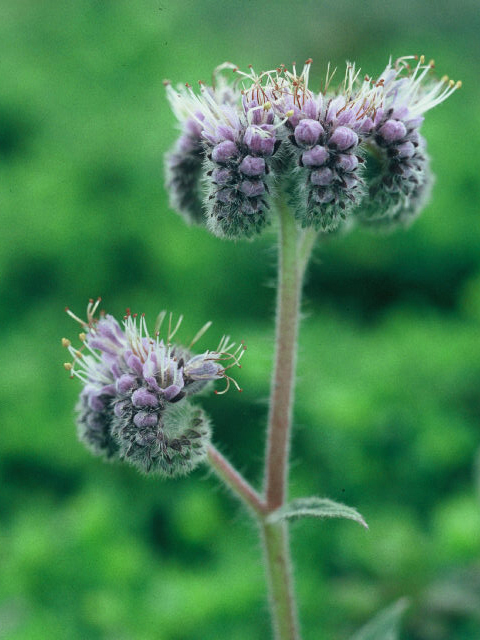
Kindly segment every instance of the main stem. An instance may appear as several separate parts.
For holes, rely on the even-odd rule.
[[[276,348],[274,370],[270,395],[265,478],[265,493],[267,506],[270,512],[281,506],[285,501],[288,476],[288,460],[290,448],[290,436],[292,416],[299,310],[301,282],[297,257],[298,247],[298,234],[293,215],[282,199],[278,204],[279,214],[279,243],[276,336]]]
[[[294,390],[300,300],[303,276],[314,241],[313,232],[298,234],[293,215],[283,200],[278,203],[279,215],[279,246],[275,362],[271,389],[267,441],[265,480],[265,499],[267,512],[270,513],[284,504],[287,496],[290,445]],[[287,522],[268,522],[268,516],[261,522],[274,631],[277,640],[299,640],[300,636],[293,584]]]

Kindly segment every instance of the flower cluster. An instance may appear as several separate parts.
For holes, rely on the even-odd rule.
[[[211,87],[201,83],[199,94],[190,87],[176,89],[167,84],[168,98],[182,128],[182,134],[173,151],[167,155],[168,179],[172,206],[195,222],[205,222],[211,231],[221,237],[248,237],[261,231],[269,221],[270,192],[283,189],[292,198],[299,225],[327,232],[338,230],[349,213],[366,226],[383,226],[409,222],[425,203],[432,182],[425,142],[419,132],[425,113],[451,95],[461,84],[445,77],[438,81],[434,76],[433,61],[427,64],[423,56],[399,58],[395,63],[390,62],[377,79],[360,75],[354,64],[347,64],[345,78],[339,87],[332,88],[332,73],[328,70],[323,89],[316,93],[309,88],[311,59],[307,60],[301,72],[283,67],[257,74],[252,69],[246,74],[227,62],[217,69]],[[233,74],[233,81],[228,83],[222,74],[225,70]]]
[[[190,350],[209,328],[210,322],[198,332],[187,348],[172,342],[182,320],[181,316],[173,328],[171,313],[168,319],[168,328],[165,341],[159,337],[167,313],[163,312],[159,316],[153,337],[148,332],[144,315],[131,314],[128,309],[122,326],[110,315],[101,314],[98,320],[95,315],[100,299],[88,303],[86,321],[82,320],[67,309],[67,313],[82,325],[80,336],[81,347],[77,350],[66,337],[62,341],[74,360],[64,365],[72,376],[81,379],[83,386],[76,409],[79,437],[96,454],[112,459],[124,459],[146,471],[156,471],[170,476],[188,473],[205,458],[210,438],[210,422],[203,410],[191,403],[191,397],[204,389],[209,382],[224,378],[226,382],[225,392],[231,383],[240,390],[237,383],[228,373],[231,367],[238,366],[245,348],[242,343],[235,350],[228,337],[224,337],[216,350],[194,355]]]

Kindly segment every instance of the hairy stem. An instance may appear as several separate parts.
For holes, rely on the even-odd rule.
[[[237,496],[244,504],[260,516],[266,513],[266,506],[261,497],[249,483],[213,445],[209,445],[207,452],[208,461],[215,472],[219,477]]]
[[[263,522],[262,531],[264,546],[272,621],[276,640],[296,640],[300,638],[292,576],[288,535],[288,523],[284,522],[269,523]]]
[[[301,286],[297,258],[298,235],[293,215],[284,202],[280,202],[278,208],[280,221],[279,238],[278,279],[276,329],[276,347],[274,373],[271,386],[267,442],[265,482],[266,501],[269,511],[279,508],[285,501],[288,476],[288,461],[290,442],[297,341],[298,321]]]
[[[293,407],[299,312],[303,277],[317,234],[310,230],[298,234],[293,214],[282,200],[279,204],[279,244],[275,363],[271,389],[267,439],[265,479],[265,499],[268,513],[282,506],[287,498],[290,442]],[[276,640],[299,640],[300,636],[294,592],[288,534],[288,522],[270,523],[263,519],[262,530],[271,609]]]

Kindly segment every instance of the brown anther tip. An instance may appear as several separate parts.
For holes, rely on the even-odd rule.
[[[248,64],[248,68],[253,68],[253,65],[252,64]]]
[[[171,85],[171,81],[167,79],[164,79],[163,82],[162,82],[164,86],[167,86]]]
[[[142,313],[141,316],[144,317],[145,317],[145,313]]]
[[[238,390],[239,393],[243,392],[243,390],[244,389],[240,388]]]
[[[71,341],[65,338],[62,338],[61,341],[62,346],[66,348],[67,348],[71,345]]]
[[[216,390],[214,390],[214,394],[217,395],[218,395],[219,392]]]
[[[64,312],[68,312],[69,311],[69,307],[67,305],[64,310],[66,311]]]
[[[102,298],[99,296],[97,299],[98,302],[101,302]]]
[[[237,368],[242,368],[242,365],[240,364],[236,365],[239,367]]]
[[[186,84],[185,82],[185,87],[187,88],[191,88],[191,85],[187,82]]]
[[[94,302],[93,298],[89,298],[89,303],[93,303]]]
[[[312,58],[308,58],[305,62],[305,64],[310,64],[314,61],[313,60]]]

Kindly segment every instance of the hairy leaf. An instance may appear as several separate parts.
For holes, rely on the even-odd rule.
[[[295,520],[306,517],[321,518],[344,518],[356,521],[363,526],[368,529],[368,526],[362,516],[353,508],[326,498],[313,497],[297,499],[271,513],[268,517],[268,522],[276,522],[284,520]]]

